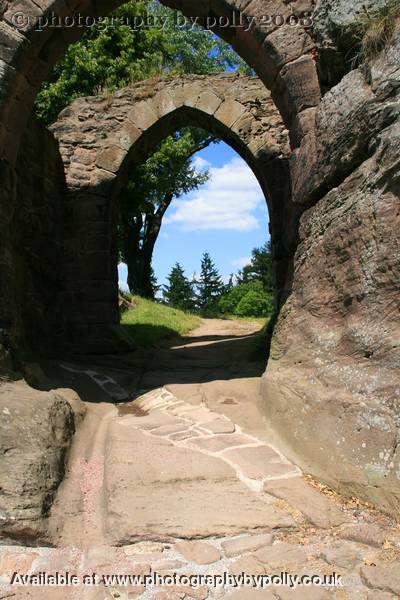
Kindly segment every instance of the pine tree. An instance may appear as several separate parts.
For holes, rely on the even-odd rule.
[[[194,310],[194,292],[192,284],[185,275],[182,266],[177,262],[171,271],[168,278],[169,286],[164,286],[163,295],[167,303],[175,308],[187,311]]]
[[[202,258],[200,276],[196,282],[197,292],[197,305],[201,313],[205,315],[210,315],[218,313],[218,301],[220,296],[223,291],[224,287],[222,280],[217,269],[208,252],[205,252]]]
[[[254,248],[252,251],[252,256],[251,263],[238,272],[237,281],[239,284],[252,282],[253,281],[261,281],[265,291],[272,293],[274,290],[273,278],[272,255],[271,242],[267,241],[262,247]]]

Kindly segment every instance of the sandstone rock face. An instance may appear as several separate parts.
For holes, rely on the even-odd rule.
[[[370,82],[363,80],[361,71],[353,71],[325,96],[316,114],[316,152],[310,160],[314,165],[308,172],[305,168],[298,178],[306,200],[311,189],[326,193],[317,203],[306,211],[301,219],[300,242],[295,259],[293,291],[281,314],[275,333],[269,365],[263,381],[265,415],[285,445],[290,456],[327,483],[352,495],[358,495],[398,517],[400,508],[400,410],[399,397],[400,338],[399,311],[400,249],[397,231],[400,225],[400,72],[399,67],[400,35],[396,35],[392,47],[370,64]],[[345,102],[340,105],[339,94]]]
[[[351,68],[351,61],[356,53],[360,43],[358,27],[367,19],[367,15],[387,4],[386,0],[355,0],[351,2],[347,0],[317,0],[313,16],[313,37],[317,44],[320,55],[319,68],[322,83],[330,87],[339,81],[342,76]]]
[[[28,542],[43,537],[45,533],[45,520],[55,493],[64,473],[64,460],[74,432],[74,418],[70,404],[55,392],[40,392],[29,387],[23,382],[0,384],[0,477],[1,481],[0,498],[0,531],[2,538]]]

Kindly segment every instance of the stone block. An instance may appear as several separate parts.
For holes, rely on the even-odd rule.
[[[126,150],[121,148],[117,146],[110,146],[99,153],[96,159],[96,166],[112,173],[117,173],[126,155]]]
[[[229,100],[224,100],[218,109],[215,114],[215,118],[229,128],[246,112],[246,108],[238,102],[232,99],[227,99]]]
[[[285,500],[295,508],[304,514],[310,522],[319,527],[325,528],[334,527],[344,523],[347,517],[333,501],[322,494],[304,481],[300,476],[294,479],[286,480],[269,481],[264,484],[264,490],[268,493]]]
[[[208,565],[217,562],[221,559],[220,551],[213,545],[209,543],[200,541],[184,541],[174,544],[174,550],[183,556],[187,561],[195,563],[199,565]]]
[[[215,94],[211,91],[205,91],[200,94],[196,103],[196,108],[210,115],[214,115],[218,108],[222,104],[222,99]]]
[[[222,543],[222,548],[226,556],[229,558],[235,557],[240,555],[255,551],[263,547],[272,545],[273,541],[273,535],[268,533],[269,534],[248,535],[230,539]]]
[[[298,113],[308,108],[318,106],[321,97],[321,93],[316,68],[315,62],[311,56],[304,56],[294,61],[283,66],[279,73],[272,91],[272,96],[279,107],[283,118],[287,126],[291,125],[294,119]]]
[[[134,106],[128,113],[128,119],[138,128],[143,131],[144,131],[151,127],[155,123],[158,121],[158,117],[155,111],[148,101],[141,101]]]

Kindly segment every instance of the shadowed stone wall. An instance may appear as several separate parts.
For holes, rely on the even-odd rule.
[[[43,126],[31,120],[23,138],[18,163],[17,206],[11,228],[17,293],[16,303],[20,308],[21,325],[29,348],[46,353],[60,347],[65,334],[63,312],[60,294],[63,286],[62,266],[64,250],[64,228],[65,194],[66,190],[64,170],[57,144],[52,134]]]

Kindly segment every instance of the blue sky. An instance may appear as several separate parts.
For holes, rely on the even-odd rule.
[[[254,247],[263,245],[268,238],[268,212],[262,191],[252,171],[236,152],[224,143],[220,142],[198,153],[195,158],[198,168],[210,168],[211,179],[198,190],[174,200],[166,213],[154,254],[153,265],[159,285],[165,284],[167,276],[176,261],[181,263],[189,277],[199,270],[201,257],[204,251],[209,252],[224,279],[246,264]],[[126,265],[119,265],[120,288],[126,289]]]

